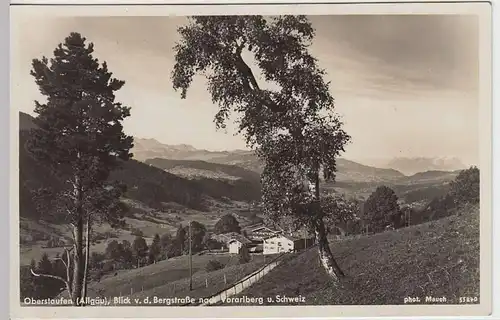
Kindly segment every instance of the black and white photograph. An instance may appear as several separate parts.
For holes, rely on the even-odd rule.
[[[17,313],[74,315],[93,310],[120,310],[120,316],[146,317],[151,307],[164,316],[187,314],[193,310],[202,316],[251,310],[265,316],[268,309],[282,310],[289,316],[305,314],[302,307],[327,306],[346,314],[341,307],[360,306],[368,317],[380,314],[373,307],[403,308],[388,312],[394,315],[425,315],[438,306],[448,306],[449,315],[485,315],[491,312],[491,147],[490,4],[476,3],[462,10],[459,4],[439,5],[443,13],[426,3],[414,10],[395,5],[386,13],[376,5],[344,13],[335,4],[291,9],[278,6],[196,6],[108,7],[88,9],[84,6],[12,6],[11,11],[11,106],[13,164],[11,264],[15,264],[11,293]],[[323,315],[307,308],[308,317]]]

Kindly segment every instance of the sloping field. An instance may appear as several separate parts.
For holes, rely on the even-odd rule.
[[[116,275],[110,275],[89,285],[89,296],[107,296],[112,297],[125,296],[140,297],[157,296],[162,298],[183,295],[202,297],[215,293],[225,287],[224,274],[228,285],[238,280],[256,270],[273,257],[259,255],[253,255],[250,263],[238,264],[239,257],[235,255],[224,254],[218,255],[207,255],[193,256],[193,291],[189,293],[189,265],[188,256],[177,257],[140,268],[131,270],[123,270]],[[211,260],[217,260],[226,266],[222,269],[210,272],[205,272],[205,266]]]
[[[341,267],[347,276],[338,287],[328,278],[319,263],[316,250],[308,251],[294,259],[284,262],[269,273],[264,279],[242,292],[239,296],[256,297],[264,297],[264,304],[276,304],[276,296],[305,297],[304,301],[288,304],[329,305],[352,305],[403,304],[408,297],[420,297],[420,303],[425,303],[425,297],[430,296],[437,298],[446,297],[446,303],[458,304],[460,297],[477,298],[474,302],[479,303],[479,207],[469,207],[450,217],[420,225],[351,240],[331,242],[331,248]],[[267,297],[272,297],[275,302],[267,302]]]

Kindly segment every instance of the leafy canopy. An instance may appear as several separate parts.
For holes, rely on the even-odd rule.
[[[325,179],[335,179],[336,159],[350,138],[342,129],[342,122],[334,113],[334,100],[329,91],[329,83],[324,81],[325,71],[319,67],[317,61],[308,51],[314,37],[314,30],[305,16],[281,16],[273,17],[251,16],[212,16],[208,17],[191,17],[188,26],[179,28],[181,39],[174,48],[176,62],[172,75],[174,89],[181,90],[181,97],[185,98],[194,76],[199,73],[207,79],[212,101],[220,107],[214,119],[218,128],[223,128],[231,113],[238,113],[239,132],[244,134],[247,144],[255,150],[266,166],[262,178],[265,208],[268,213],[276,212],[311,218],[309,207],[312,200],[307,189],[297,181],[314,180],[322,169]],[[259,76],[264,79],[264,84],[259,83]]]
[[[480,193],[480,172],[478,168],[474,166],[469,168],[461,171],[458,175],[450,184],[450,195],[454,198],[456,203],[459,204],[468,203],[475,204],[479,203]]]
[[[386,186],[380,186],[370,195],[364,204],[363,210],[365,215],[372,227],[373,231],[378,232],[382,231],[389,225],[394,225],[400,217],[401,211],[398,202],[398,197],[392,189]]]
[[[221,234],[233,232],[240,233],[241,229],[238,221],[234,216],[230,214],[225,214],[227,215],[222,216],[217,222],[214,227],[214,232],[217,234]]]
[[[329,232],[334,232],[336,228],[340,228],[341,230],[348,231],[348,226],[352,225],[355,222],[360,220],[359,214],[360,212],[360,203],[355,199],[350,199],[340,194],[324,196],[321,201],[322,211],[325,216],[325,221],[326,227]]]

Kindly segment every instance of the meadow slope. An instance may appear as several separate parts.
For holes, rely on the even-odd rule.
[[[479,304],[479,207],[464,208],[455,215],[435,221],[411,227],[345,241],[331,241],[331,248],[341,267],[348,275],[339,287],[335,287],[319,264],[316,250],[308,251],[272,270],[263,280],[244,291],[238,296],[257,297],[274,297],[278,295],[295,297],[301,295],[305,297],[305,304],[314,305],[358,305],[403,304],[406,297],[420,297],[421,303],[425,303],[425,296],[446,297],[448,303],[459,304],[459,297],[476,297]]]

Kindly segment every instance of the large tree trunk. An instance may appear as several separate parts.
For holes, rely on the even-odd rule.
[[[314,222],[314,230],[318,248],[319,259],[323,267],[329,276],[338,281],[345,276],[334,258],[329,245],[327,234],[323,219],[323,216],[321,212],[320,196],[319,181],[319,170],[316,170],[315,179],[313,186],[313,190],[315,201],[317,205],[316,210],[318,215]]]
[[[322,219],[315,222],[315,235],[318,247],[319,259],[323,267],[329,276],[338,281],[345,276],[334,258],[330,248],[324,224]]]
[[[77,305],[81,305],[81,300],[83,281],[83,234],[83,218],[79,218],[74,228],[75,238],[74,266],[73,275],[73,302]]]
[[[73,281],[73,303],[77,305],[81,305],[81,299],[83,280],[83,224],[82,191],[80,177],[76,174],[74,184],[75,210],[75,222],[73,230],[74,242],[74,258]]]
[[[87,295],[88,279],[89,258],[90,254],[90,230],[91,226],[90,215],[87,217],[86,226],[86,235],[85,256],[85,262],[83,276],[83,280],[82,297],[85,301]]]

